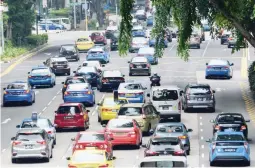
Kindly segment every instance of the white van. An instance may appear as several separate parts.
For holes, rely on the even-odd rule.
[[[162,86],[152,87],[150,94],[147,95],[154,106],[160,114],[161,117],[163,118],[167,117],[175,119],[178,123],[179,122],[181,121],[182,101],[182,96],[183,92],[180,88],[175,85],[171,85],[173,86]]]
[[[182,156],[173,156],[170,155],[166,156],[152,156],[143,158],[143,159],[138,166],[140,168],[145,167],[149,168],[148,167],[152,168],[152,167],[156,168],[157,167],[171,168],[176,167],[181,167],[185,168],[188,167],[187,162],[187,158]]]

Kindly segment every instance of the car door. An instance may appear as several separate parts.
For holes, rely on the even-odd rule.
[[[189,140],[190,138],[190,137],[187,130],[186,126],[183,124],[184,132],[186,137],[187,136]]]
[[[142,137],[142,132],[139,125],[135,119],[134,121],[136,134],[140,135],[139,136],[139,141]]]
[[[152,124],[152,129],[156,128],[157,124],[158,124],[160,119],[160,115],[157,114],[157,111],[153,105],[148,105],[149,108],[152,114],[151,122]]]
[[[55,137],[56,132],[55,128],[51,121],[48,119],[47,118],[49,126],[51,129]]]

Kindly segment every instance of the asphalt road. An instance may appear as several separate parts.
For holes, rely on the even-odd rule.
[[[247,86],[247,80],[241,77],[241,59],[243,51],[232,54],[230,49],[225,46],[221,46],[219,41],[206,41],[201,44],[201,49],[191,49],[189,62],[185,62],[176,55],[176,41],[169,43],[169,47],[165,51],[164,57],[159,60],[159,64],[153,67],[152,72],[156,72],[162,76],[162,85],[168,85],[173,84],[183,88],[190,82],[209,83],[216,92],[216,113],[207,113],[203,111],[196,111],[182,114],[182,122],[186,123],[187,128],[192,128],[194,131],[190,134],[191,138],[191,154],[188,158],[188,164],[192,167],[209,167],[208,144],[204,141],[212,137],[212,125],[208,120],[214,119],[217,114],[223,112],[237,112],[242,113],[248,120],[249,118],[242,95],[240,84]],[[75,136],[77,132],[63,132],[57,134],[57,144],[54,149],[52,158],[49,163],[42,163],[35,160],[26,161],[23,163],[11,164],[11,137],[14,136],[17,130],[15,126],[21,122],[23,118],[30,117],[32,111],[37,111],[42,116],[53,120],[54,116],[54,112],[57,108],[59,104],[63,102],[60,91],[62,86],[61,82],[65,80],[65,76],[59,76],[57,79],[56,87],[51,88],[36,89],[36,103],[31,106],[5,107],[1,107],[1,152],[2,150],[1,161],[2,167],[67,167],[66,157],[71,155],[71,151],[72,145],[71,138]],[[26,80],[28,71],[30,71],[31,67],[42,63],[46,58],[57,54],[58,46],[50,48],[46,51],[39,53],[35,56],[23,62],[7,75],[1,78],[1,88],[5,87],[7,83],[17,80]],[[234,64],[234,77],[230,80],[206,80],[204,75],[205,63],[214,58],[222,58],[227,59]],[[120,147],[114,151],[114,156],[118,157],[115,161],[115,167],[132,167],[138,164],[144,153],[144,149],[135,150],[130,147]],[[126,76],[126,80],[133,79],[140,81],[149,89],[149,80],[148,76],[128,77],[128,61],[135,54],[130,54],[126,57],[119,57],[118,52],[114,51],[111,55],[110,63],[106,65],[106,69],[120,69]],[[255,127],[254,123],[249,123],[249,133],[252,156],[251,166],[255,167],[255,133]],[[103,129],[97,121],[97,115],[96,106],[90,108],[90,118],[91,124],[89,130],[94,131]],[[96,90],[96,101],[99,102],[103,96],[110,96],[112,93],[101,93]],[[74,71],[81,62],[74,62],[70,65]],[[75,36],[68,38],[68,43],[75,40]],[[147,143],[148,137],[143,137],[143,143]],[[81,57],[82,62],[85,57],[84,53]]]

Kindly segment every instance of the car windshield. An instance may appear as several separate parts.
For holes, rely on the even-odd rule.
[[[57,111],[57,114],[70,114],[74,115],[80,113],[81,112],[78,106],[60,106]]]
[[[140,107],[121,107],[118,113],[118,115],[134,116],[138,116],[142,115],[142,108]]]
[[[153,92],[153,100],[156,101],[162,101],[177,100],[178,98],[178,92],[175,90],[156,90],[154,91]]]
[[[159,127],[158,125],[157,132],[162,133],[180,133],[184,132],[183,127],[179,125],[160,125]]]
[[[148,162],[142,162],[140,165],[140,167],[148,167],[150,168],[155,167],[153,168],[157,167],[164,168],[162,167],[166,168],[181,167],[185,167],[185,166],[184,162],[180,161],[150,161]]]
[[[86,38],[80,38],[76,41],[79,42],[88,42],[90,40]]]
[[[31,73],[31,75],[49,75],[49,70],[47,69],[33,69]]]
[[[29,133],[19,133],[16,138],[17,141],[39,141],[43,140],[42,135],[39,133],[33,133],[27,132]]]
[[[242,116],[241,115],[237,115],[232,114],[228,115],[220,115],[218,118],[218,123],[221,124],[226,124],[230,123],[228,124],[237,123],[243,123],[244,121]]]
[[[244,141],[244,137],[242,135],[234,134],[227,134],[223,135],[218,135],[216,139],[216,141]]]
[[[89,151],[83,151],[81,152],[75,152],[71,159],[71,162],[74,163],[80,164],[89,163],[96,163],[105,162],[105,156],[101,153],[93,153]]]
[[[81,78],[74,78],[72,79],[68,79],[66,82],[66,84],[71,84],[82,83],[86,83],[85,79]]]
[[[127,84],[129,85],[125,85],[124,88],[130,90],[141,90],[142,88],[140,84]],[[120,88],[121,90],[121,87]]]
[[[129,102],[125,99],[118,99],[118,100],[116,103],[113,98],[106,98],[103,103],[104,106],[113,106],[122,104],[126,104]]]
[[[209,87],[202,87],[198,86],[200,87],[190,87],[187,92],[188,94],[193,95],[200,95],[207,94],[211,94],[211,91]]]
[[[79,139],[79,141],[84,142],[96,142],[105,141],[105,139],[104,134],[80,134]]]
[[[14,84],[9,84],[7,87],[7,89],[27,89],[27,84],[17,83],[12,83]]]
[[[75,52],[75,47],[73,46],[64,46],[61,48],[61,52],[67,51],[71,52]]]
[[[130,128],[134,127],[133,122],[134,121],[128,120],[116,119],[114,120],[110,120],[107,127],[110,128]]]

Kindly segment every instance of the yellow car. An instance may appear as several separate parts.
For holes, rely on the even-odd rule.
[[[90,50],[93,46],[94,48],[94,42],[90,39],[87,37],[81,37],[77,39],[76,44],[78,50],[81,51],[86,51]]]
[[[119,97],[118,102],[114,102],[114,98],[112,97],[104,97],[102,101],[97,104],[98,106],[98,122],[101,122],[101,124],[106,124],[106,122],[114,118],[116,118],[118,111],[122,105],[127,104],[129,103],[127,99],[125,98],[120,98]]]
[[[113,159],[109,159],[106,151],[104,150],[76,150],[71,157],[68,157],[65,159],[69,160],[68,164],[68,168],[97,168],[102,167],[113,168],[113,160],[117,159],[114,156]]]

